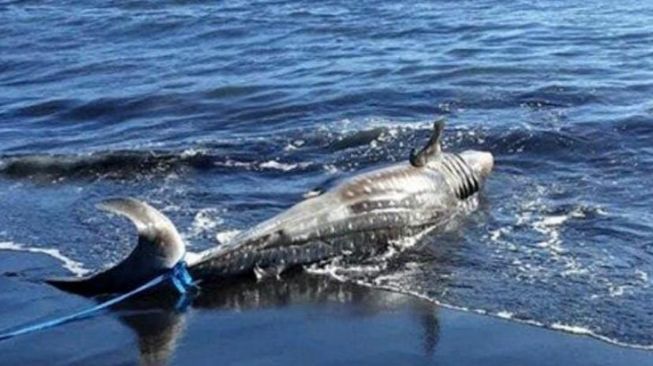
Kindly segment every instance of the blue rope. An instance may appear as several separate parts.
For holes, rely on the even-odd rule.
[[[146,283],[135,289],[92,307],[75,313],[21,328],[20,329],[0,334],[0,341],[22,335],[58,326],[67,323],[87,318],[92,316],[97,313],[148,289],[152,288],[169,279],[171,279],[175,287],[182,295],[186,295],[190,287],[194,286],[192,278],[188,271],[186,263],[182,260],[177,263],[170,271],[158,276]]]

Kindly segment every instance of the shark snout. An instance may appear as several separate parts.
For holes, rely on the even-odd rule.
[[[494,160],[493,155],[489,152],[472,150],[468,150],[461,153],[460,155],[465,161],[475,174],[475,175],[483,181],[485,181],[492,171],[494,164]]]

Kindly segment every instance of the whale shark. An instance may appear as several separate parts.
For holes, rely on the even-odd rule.
[[[407,160],[358,174],[343,180],[329,189],[320,190],[281,213],[242,232],[227,242],[198,253],[187,252],[185,243],[172,221],[155,208],[146,203],[133,198],[113,198],[100,203],[98,208],[126,217],[135,225],[138,233],[138,242],[134,250],[122,261],[107,270],[85,277],[51,279],[46,282],[66,291],[88,295],[126,292],[169,270],[180,260],[184,259],[193,278],[206,281],[248,276],[260,278],[279,275],[289,269],[327,261],[337,257],[355,261],[371,257],[385,251],[392,242],[430,230],[437,230],[460,218],[482,189],[494,166],[493,154],[485,151],[468,150],[457,153],[443,151],[441,141],[445,122],[441,120],[434,123],[431,136],[422,149],[412,149]]]

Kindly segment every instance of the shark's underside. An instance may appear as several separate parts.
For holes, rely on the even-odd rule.
[[[138,245],[127,258],[112,268],[88,277],[48,280],[52,285],[68,291],[85,294],[125,292],[170,269],[184,257],[193,276],[204,280],[245,275],[265,276],[276,275],[289,268],[327,260],[339,256],[355,259],[366,258],[383,250],[393,241],[426,230],[442,227],[455,220],[482,187],[493,167],[493,158],[490,153],[470,150],[458,154],[441,151],[442,122],[436,122],[431,138],[422,150],[411,152],[409,161],[395,164],[354,176],[327,190],[302,201],[285,211],[238,235],[227,243],[200,253],[186,253],[184,242],[171,221],[150,205],[131,198],[112,199],[101,203],[100,208],[125,216],[136,225],[139,235]]]

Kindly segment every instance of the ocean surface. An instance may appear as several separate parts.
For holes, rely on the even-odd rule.
[[[108,266],[128,253],[135,243],[134,230],[124,221],[106,216],[94,208],[104,197],[136,196],[163,210],[175,222],[194,251],[210,247],[302,200],[302,195],[326,181],[407,158],[411,148],[422,144],[435,117],[446,117],[445,148],[454,152],[469,148],[492,151],[496,168],[480,198],[479,208],[456,230],[407,241],[380,257],[356,265],[333,263],[309,271],[340,280],[415,295],[445,306],[579,334],[630,347],[653,349],[653,100],[653,3],[646,1],[444,1],[432,2],[310,1],[218,2],[172,1],[91,1],[0,1],[0,258],[20,250],[53,257],[57,260],[34,261],[31,256],[17,257],[16,269],[0,268],[1,276],[26,284],[23,300],[51,304],[50,293],[36,299],[27,291],[44,277],[71,273],[82,274]],[[24,305],[15,297],[2,309],[6,317]],[[30,320],[24,313],[15,322]]]

